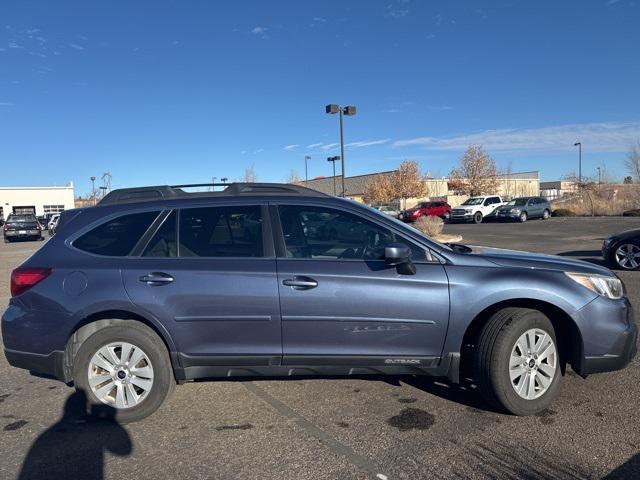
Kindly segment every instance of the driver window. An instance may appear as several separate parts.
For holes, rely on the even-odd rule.
[[[489,198],[484,201],[484,206],[487,206],[492,203],[491,199]]]
[[[279,211],[285,243],[287,258],[333,259],[383,260],[385,246],[390,243],[397,242],[404,242],[412,248],[412,261],[427,261],[425,250],[409,242],[383,227],[356,215],[338,210],[321,207],[284,205],[279,207]]]

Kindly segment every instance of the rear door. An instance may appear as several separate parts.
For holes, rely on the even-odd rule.
[[[282,203],[273,209],[272,216],[281,224],[274,228],[278,253],[278,282],[282,315],[283,363],[290,365],[334,364],[381,365],[405,359],[415,364],[426,365],[440,357],[448,324],[449,306],[448,280],[442,265],[431,258],[427,250],[371,218],[365,218],[356,211],[309,204]],[[385,244],[400,241],[411,245],[416,268],[416,275],[402,275],[394,268],[388,268],[383,259]],[[343,231],[349,234],[330,238],[323,235],[323,223],[332,224],[338,222],[351,225]],[[309,218],[321,218],[323,222],[308,223]]]
[[[135,257],[131,257],[123,275],[125,286],[132,301],[158,318],[167,326],[181,354],[183,366],[230,365],[260,365],[279,364],[282,355],[278,291],[272,237],[265,214],[267,206],[258,204],[217,205],[184,209],[166,212],[166,217],[146,246]]]

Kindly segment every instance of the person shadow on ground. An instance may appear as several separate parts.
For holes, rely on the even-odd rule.
[[[18,478],[22,480],[43,479],[71,479],[98,480],[104,478],[104,459],[106,452],[120,456],[128,456],[132,451],[132,443],[128,433],[115,419],[115,409],[107,405],[93,406],[88,416],[86,394],[82,391],[75,391],[66,401],[62,418],[38,437],[31,446],[24,461]]]

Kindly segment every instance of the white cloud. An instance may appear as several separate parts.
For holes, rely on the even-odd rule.
[[[251,33],[255,35],[261,35],[266,34],[266,33],[268,30],[268,28],[259,26],[257,26],[251,30]]]
[[[69,45],[71,48],[82,51],[83,50],[85,50],[85,47],[84,47],[73,43]]]
[[[458,151],[466,149],[470,144],[481,144],[488,150],[509,152],[518,151],[559,152],[574,149],[573,144],[578,141],[582,142],[584,149],[601,152],[619,152],[624,151],[640,140],[640,122],[603,122],[599,123],[578,124],[520,129],[502,129],[490,130],[444,138],[426,136],[409,139],[399,140],[393,143],[394,147],[415,146],[420,146],[427,149],[438,150]]]
[[[0,106],[12,106],[15,105],[11,102],[0,102]]]
[[[383,113],[398,113],[402,111],[396,108],[389,108],[391,109],[382,110]]]
[[[21,45],[15,42],[11,41],[10,43],[9,41],[8,47],[14,49],[21,49],[25,48]]]
[[[283,148],[283,150],[290,151],[292,151],[299,147],[301,145],[295,144],[291,144],[293,145],[288,145]]]
[[[382,140],[377,140],[359,141],[345,144],[346,149],[347,148],[359,148],[371,146],[384,144],[389,142],[391,140],[389,139],[380,139]]]
[[[319,147],[323,145],[323,143],[312,143],[314,144],[307,145],[307,147],[305,148],[312,149]]]
[[[431,111],[439,112],[444,111],[448,111],[453,110],[453,107],[446,105],[442,105],[438,106],[427,106],[427,108]]]

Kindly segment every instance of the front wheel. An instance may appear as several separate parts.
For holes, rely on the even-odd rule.
[[[562,369],[554,327],[549,319],[540,311],[523,308],[506,308],[494,314],[482,330],[475,350],[474,367],[474,376],[483,397],[491,404],[516,415],[530,415],[538,413],[546,409],[559,393],[562,377]]]
[[[528,216],[526,212],[522,212],[519,217],[519,221],[522,223],[526,222],[528,218]]]
[[[114,320],[114,324],[98,330],[81,344],[73,361],[73,376],[76,389],[84,392],[93,411],[109,410],[117,421],[125,423],[138,421],[154,413],[170,395],[175,385],[171,363],[165,346],[161,339],[147,326],[135,321]]]
[[[445,212],[443,219],[446,223],[450,222],[451,216],[450,212]]]
[[[481,212],[476,212],[474,215],[473,219],[474,223],[478,224],[482,223],[483,219],[483,216]]]
[[[628,270],[636,270],[640,268],[640,245],[629,242],[621,244],[615,249],[613,257],[614,263],[617,268]]]

